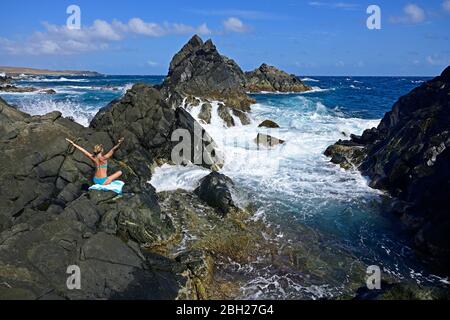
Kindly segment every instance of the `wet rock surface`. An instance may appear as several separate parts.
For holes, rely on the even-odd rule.
[[[214,208],[223,216],[224,216],[233,209],[237,208],[236,207],[232,198],[231,191],[234,185],[231,179],[222,174],[214,172],[209,175],[200,181],[200,185],[194,192],[198,195],[200,199],[204,201],[210,206]]]
[[[271,120],[265,120],[257,127],[274,128],[280,128],[280,126],[275,122]]]
[[[339,164],[345,168],[356,167],[372,180],[370,184],[374,188],[386,190],[398,199],[393,211],[398,214],[405,225],[413,234],[416,245],[425,255],[434,259],[438,268],[444,270],[450,264],[450,212],[447,207],[450,194],[450,66],[440,76],[420,86],[398,100],[391,111],[386,114],[378,127],[365,131],[362,136],[352,136],[350,141],[340,141],[326,150],[326,155],[333,158],[333,162]]]

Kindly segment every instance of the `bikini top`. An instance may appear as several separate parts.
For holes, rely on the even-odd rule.
[[[104,164],[106,165],[97,166],[97,169],[108,169],[108,164]]]

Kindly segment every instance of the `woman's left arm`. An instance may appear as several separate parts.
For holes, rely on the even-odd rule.
[[[117,144],[117,145],[114,146],[108,153],[104,155],[104,158],[108,159],[112,157],[113,156],[115,151],[119,148],[124,141],[124,138],[120,138]]]

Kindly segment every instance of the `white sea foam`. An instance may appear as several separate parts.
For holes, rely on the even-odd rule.
[[[35,77],[31,77],[33,78],[23,79],[26,80],[28,82],[89,82],[89,80],[87,79],[71,79],[63,77],[57,78],[49,78]]]
[[[320,82],[320,80],[315,79],[306,77],[306,78],[301,79],[301,81],[308,82]]]
[[[204,168],[192,165],[186,166],[172,166],[167,164],[160,167],[156,168],[154,173],[152,177],[151,184],[156,188],[157,192],[168,191],[179,189],[182,189],[190,191],[194,190],[198,185],[199,180],[208,175],[210,171]]]
[[[132,83],[127,83],[129,84],[124,85],[126,86],[120,87],[120,89],[122,92],[124,94],[133,87],[134,84]]]
[[[20,106],[21,110],[32,115],[44,115],[50,112],[56,111],[60,111],[64,117],[69,117],[73,118],[76,122],[84,126],[89,126],[90,121],[95,115],[97,111],[94,109],[90,110],[85,107],[73,102],[68,100],[64,101],[56,101],[46,98],[40,99],[28,99],[21,101]]]
[[[321,88],[317,86],[313,86],[312,89],[313,90],[303,92],[299,94],[307,94],[321,92],[334,91],[337,89],[333,88]]]
[[[363,130],[377,125],[380,120],[367,120],[352,118],[343,118],[340,114],[330,110],[320,103],[314,102],[303,96],[289,97],[291,105],[297,105],[297,108],[287,108],[258,104],[252,106],[254,121],[250,125],[227,128],[217,113],[218,102],[213,102],[212,119],[211,124],[202,125],[214,139],[225,156],[225,164],[221,172],[267,198],[268,203],[278,198],[289,199],[289,201],[301,201],[305,204],[310,203],[312,207],[317,199],[333,199],[345,201],[378,193],[367,186],[367,181],[356,171],[343,171],[328,162],[323,153],[327,146],[344,137],[342,132],[360,134]],[[186,170],[199,170],[194,167],[187,169],[176,167],[165,167],[164,170],[155,173],[151,182],[157,189],[172,190],[186,187],[186,182],[184,178],[174,181],[166,182],[168,177],[186,176]],[[258,133],[266,133],[281,139],[286,140],[286,144],[272,149],[258,149],[254,141]],[[281,129],[272,129],[258,128],[258,124],[265,119],[273,119],[281,125]],[[198,118],[200,107],[193,107],[190,111],[194,118]],[[188,178],[203,176],[197,172]]]

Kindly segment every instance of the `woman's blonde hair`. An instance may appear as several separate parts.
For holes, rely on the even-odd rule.
[[[104,148],[102,144],[98,144],[100,145],[96,145],[94,148],[94,156],[96,156],[103,152]]]

